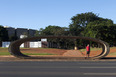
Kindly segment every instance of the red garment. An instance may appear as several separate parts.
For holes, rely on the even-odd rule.
[[[87,51],[90,51],[90,47],[88,45],[86,48]]]

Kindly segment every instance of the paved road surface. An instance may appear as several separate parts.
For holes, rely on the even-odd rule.
[[[64,61],[66,62],[60,61],[50,61],[52,62],[48,61],[49,62],[41,61],[14,61],[4,62],[0,61],[0,77],[116,77],[116,62],[110,61],[109,62],[103,61],[94,61],[96,62],[92,61]]]

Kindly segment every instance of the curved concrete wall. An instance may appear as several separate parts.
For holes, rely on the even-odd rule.
[[[104,41],[93,38],[87,37],[73,36],[42,36],[38,37],[35,37],[25,38],[12,42],[9,47],[9,52],[13,55],[20,58],[33,58],[30,56],[25,55],[20,52],[20,45],[25,42],[34,40],[44,38],[48,38],[46,39],[53,38],[58,38],[71,39],[82,39],[91,41],[95,42],[99,44],[101,44],[102,48],[102,53],[97,56],[91,57],[94,58],[102,58],[106,56],[106,54],[107,56],[110,50],[109,45],[105,42]]]

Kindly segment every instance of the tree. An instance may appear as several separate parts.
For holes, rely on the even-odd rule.
[[[6,29],[1,25],[0,26],[0,41],[8,41],[9,40],[8,35],[8,33]]]
[[[85,13],[77,14],[77,15],[72,17],[71,19],[72,21],[70,25],[69,26],[70,34],[73,36],[83,36],[82,31],[84,31],[85,27],[91,22],[98,20],[99,20],[99,19],[98,15],[95,14],[91,12],[87,12]],[[78,47],[81,45],[82,41],[83,40],[75,40],[75,49],[78,45]],[[77,43],[78,43],[78,44],[77,45]]]
[[[100,39],[107,42],[111,45],[115,45],[112,43],[116,40],[114,40],[116,35],[116,26],[113,25],[113,21],[109,19],[105,19],[101,18],[100,19],[93,22],[90,22],[86,27],[84,31],[82,32],[84,36],[91,37],[95,38]]]
[[[100,30],[100,27],[102,31],[105,27],[106,25],[108,27],[113,26],[113,21],[109,19],[105,19],[101,18],[100,19],[89,23],[85,28],[83,32],[82,32],[84,36],[90,36],[88,37],[98,38],[96,36]]]
[[[71,18],[72,22],[69,26],[70,32],[72,36],[84,36],[96,38],[103,40],[110,43],[114,42],[108,39],[112,39],[113,40],[116,34],[115,33],[115,32],[110,31],[113,30],[116,31],[114,30],[116,26],[113,26],[113,21],[109,19],[105,19],[98,16],[98,15],[91,12],[87,12],[87,13],[76,14],[78,15],[74,16]],[[77,44],[78,46],[82,43],[84,43],[80,40],[75,41],[79,44]],[[114,28],[112,29],[110,28]],[[111,35],[112,33],[112,37]],[[85,44],[85,41],[84,42]]]
[[[15,35],[13,35],[9,37],[9,41],[14,41],[18,39],[19,38]]]
[[[18,40],[18,38],[16,34],[16,30],[15,33],[10,36],[9,37],[9,41],[13,41]]]
[[[55,26],[53,25],[54,26],[50,25],[49,26],[42,30],[41,31],[40,33],[42,33],[39,35],[44,36],[51,36],[49,35],[54,36],[69,36],[70,35],[69,30],[68,28],[64,27]],[[71,40],[64,39],[60,39],[56,38],[58,39],[48,39],[48,42],[51,42],[57,44],[57,48],[66,48],[71,47],[69,46],[73,43],[72,42]],[[70,42],[70,43],[69,44],[69,42]]]
[[[87,24],[91,22],[99,19],[98,15],[95,14],[91,12],[87,12],[85,13],[77,14],[77,15],[72,17],[71,20],[72,20],[72,24],[76,26],[77,25],[79,25],[83,27],[86,27]]]
[[[37,29],[34,35],[35,36],[39,36],[39,31]]]
[[[56,36],[60,35],[58,36],[65,35],[63,34],[65,29],[61,27],[57,26],[52,25],[54,26],[50,25],[41,31],[41,35],[52,35]]]
[[[76,36],[80,35],[81,31],[85,30],[84,29],[87,25],[87,24],[96,20],[100,20],[99,19],[98,15],[95,14],[91,12],[89,12],[85,13],[77,14],[77,15],[72,17],[71,19],[72,21],[70,25],[69,26],[70,31],[73,36]]]

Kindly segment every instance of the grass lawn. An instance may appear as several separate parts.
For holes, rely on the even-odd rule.
[[[0,52],[0,55],[12,55],[8,52]]]
[[[8,48],[4,48],[0,47],[0,52],[8,52]]]
[[[44,53],[23,53],[26,55],[54,55],[56,54]]]
[[[8,48],[4,48],[0,47],[0,55],[12,55],[8,52]],[[48,53],[24,53],[22,54],[29,55],[54,55],[56,54]],[[30,49],[28,48],[21,48],[24,49]],[[42,49],[42,48],[41,47],[41,49]]]
[[[4,48],[0,47],[0,55],[12,55],[8,52],[8,48]],[[29,55],[55,55],[57,54],[47,53],[24,53],[22,54]],[[95,51],[102,50],[102,48],[91,48],[91,51]],[[116,52],[110,52],[109,55],[116,55]],[[80,49],[81,53],[82,52],[86,51],[86,49]],[[116,49],[116,47],[111,47],[110,50],[115,49]],[[21,48],[24,49],[30,49],[28,48]],[[47,48],[40,48],[43,49],[49,49]]]
[[[109,55],[116,55],[116,52],[111,52],[113,53],[109,53]]]
[[[116,55],[116,52],[112,52],[113,49],[116,49],[116,47],[110,47],[110,53],[107,55]],[[91,51],[97,51],[102,50],[102,48],[91,48]],[[81,53],[82,52],[86,51],[86,49],[80,49]]]

